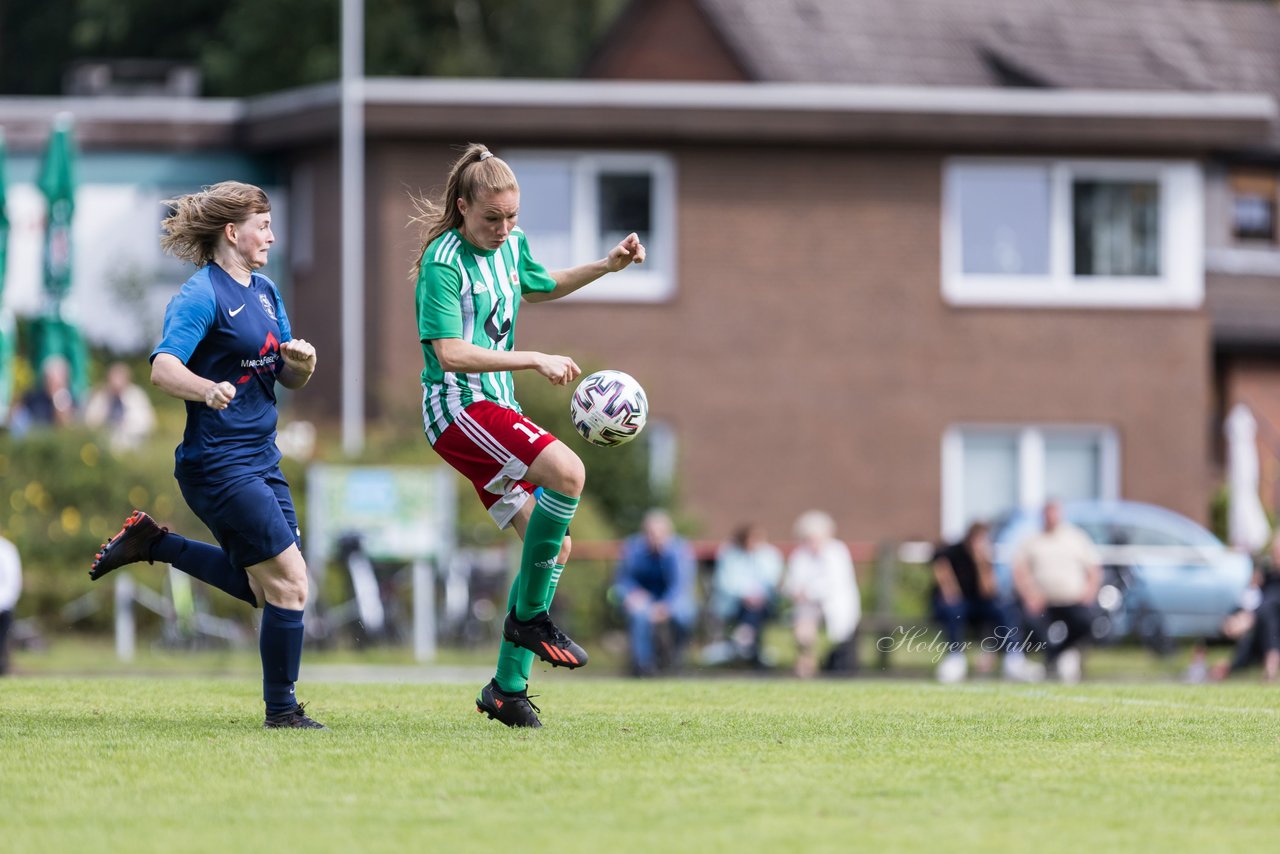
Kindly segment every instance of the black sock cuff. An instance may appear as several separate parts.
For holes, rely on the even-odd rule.
[[[303,622],[304,610],[286,609],[266,601],[263,606],[263,621],[270,620],[273,624],[282,625],[291,625],[295,624],[300,626]]]

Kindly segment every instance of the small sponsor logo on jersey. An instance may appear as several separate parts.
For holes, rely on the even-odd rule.
[[[512,320],[507,318],[499,322],[497,317],[500,307],[496,302],[492,308],[484,324],[486,333],[494,343],[495,349],[502,349],[504,340],[511,331]]]
[[[234,310],[229,310],[229,315],[233,318],[244,309],[245,305],[243,303],[240,307]]]
[[[473,293],[486,293],[490,290],[484,281],[475,281],[472,288]]]
[[[257,359],[243,359],[240,364],[242,368],[251,368],[253,369],[264,368],[274,364],[278,359],[277,354],[272,353]]]
[[[510,280],[511,284],[514,288],[518,288],[520,283],[517,271],[512,271],[510,274]]]
[[[271,300],[264,294],[259,294],[259,299],[262,306],[267,315],[273,320],[277,319],[275,308]]]

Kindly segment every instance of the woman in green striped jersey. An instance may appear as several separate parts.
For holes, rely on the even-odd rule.
[[[471,144],[454,163],[442,198],[437,202],[418,200],[425,239],[416,267],[416,306],[424,363],[422,375],[424,432],[436,453],[469,478],[498,526],[514,528],[523,541],[520,571],[511,588],[496,676],[477,696],[477,710],[510,726],[541,726],[526,690],[534,655],[555,666],[574,668],[587,664],[587,653],[549,620],[549,605],[570,550],[569,526],[585,483],[584,465],[573,451],[520,413],[510,372],[532,369],[557,386],[573,382],[582,372],[571,357],[514,349],[514,332],[520,301],[540,302],[561,298],[607,274],[644,261],[645,249],[633,232],[600,260],[551,273],[533,258],[523,232],[516,225],[520,201],[518,182],[509,167],[482,145]]]

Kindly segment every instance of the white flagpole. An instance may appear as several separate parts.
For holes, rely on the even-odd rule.
[[[342,264],[341,295],[342,375],[341,380],[342,442],[344,452],[349,456],[359,454],[364,447],[364,195],[364,0],[343,0],[341,27],[342,53],[341,78],[341,195]]]

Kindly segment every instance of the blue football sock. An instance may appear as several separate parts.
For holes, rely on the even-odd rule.
[[[250,586],[247,572],[243,569],[232,565],[223,551],[216,546],[186,538],[173,533],[165,533],[151,545],[150,559],[166,563],[255,607],[259,605]]]
[[[260,652],[263,668],[263,693],[268,715],[291,711],[296,705],[294,686],[299,674],[304,635],[303,611],[280,608],[268,602],[264,605],[260,636]]]

